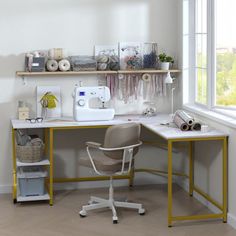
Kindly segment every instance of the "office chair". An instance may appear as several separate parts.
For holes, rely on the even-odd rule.
[[[109,200],[96,197],[91,197],[88,205],[83,206],[80,212],[80,217],[85,217],[88,211],[96,209],[104,208],[109,207],[112,211],[113,215],[112,219],[114,224],[118,223],[118,219],[115,207],[121,207],[126,208],[137,209],[140,215],[145,215],[145,210],[142,206],[142,204],[125,202],[115,201],[113,197],[114,193],[113,186],[113,176],[118,175],[124,175],[130,172],[133,165],[134,164],[133,157],[137,154],[139,147],[142,143],[139,139],[140,139],[140,124],[130,123],[128,124],[116,125],[108,128],[106,132],[103,147],[100,143],[90,142],[86,142],[88,157],[90,158],[81,158],[79,162],[82,165],[88,167],[92,167],[98,175],[110,176]],[[99,150],[101,155],[96,155],[96,157],[92,157],[90,150],[91,148]]]

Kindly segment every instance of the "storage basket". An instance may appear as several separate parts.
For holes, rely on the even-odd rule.
[[[17,145],[16,148],[16,153],[18,158],[20,162],[30,163],[37,162],[41,161],[43,156],[45,145],[43,144],[35,146],[28,145],[30,146],[23,146]]]
[[[24,168],[25,167],[21,168],[20,169],[17,175],[19,182],[19,184],[20,196],[24,197],[33,196],[39,196],[44,195],[45,191],[44,185],[45,181],[45,177],[47,176],[47,172],[42,169],[43,168],[38,167],[32,168],[34,167],[28,167]]]

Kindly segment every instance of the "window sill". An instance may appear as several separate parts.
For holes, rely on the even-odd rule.
[[[231,117],[235,115],[235,112],[231,111],[233,112],[227,110],[227,112],[226,114],[222,114],[222,109],[218,109],[210,110],[206,108],[201,107],[196,105],[190,104],[184,104],[183,107],[186,110],[212,120],[232,128],[236,128],[236,119]]]

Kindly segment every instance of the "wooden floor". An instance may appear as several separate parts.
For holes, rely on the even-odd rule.
[[[125,188],[117,188],[115,194],[116,197],[120,198],[125,195],[130,201],[143,203],[146,209],[146,213],[143,217],[133,210],[118,209],[119,223],[116,225],[112,224],[111,211],[107,209],[90,212],[86,218],[80,218],[78,213],[82,205],[87,203],[88,198],[91,194],[102,197],[107,197],[108,189],[100,189],[68,191],[63,191],[56,194],[54,207],[50,207],[46,202],[40,203],[28,203],[12,205],[11,195],[0,195],[0,236],[82,236],[163,236],[236,236],[236,230],[218,220],[197,222],[184,222],[175,224],[172,228],[167,228],[167,190],[165,185],[153,185],[151,186],[134,187],[133,189]],[[180,214],[198,214],[210,212],[204,206],[192,198],[180,188],[176,186],[174,188],[174,212]]]

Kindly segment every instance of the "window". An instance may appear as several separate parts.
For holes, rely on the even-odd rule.
[[[236,109],[236,26],[235,28],[236,16],[235,12],[236,6],[236,0],[183,0],[183,67],[184,103],[190,103],[204,106],[211,109],[217,108],[218,109]]]
[[[216,106],[236,106],[236,26],[235,28],[236,16],[235,12],[236,6],[236,0],[216,0]]]
[[[207,105],[207,0],[196,0],[195,11],[196,9],[195,16],[195,23],[196,21],[195,28],[195,44],[195,66],[196,90],[195,92],[196,102]]]

